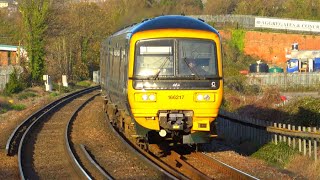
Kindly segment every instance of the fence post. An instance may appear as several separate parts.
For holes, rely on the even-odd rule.
[[[283,142],[286,143],[287,141],[286,140],[287,138],[285,134],[283,137]],[[286,129],[286,124],[283,124],[282,128],[285,129]]]
[[[301,147],[302,144],[300,136],[298,139],[299,152],[302,152],[302,145]],[[298,131],[301,131],[301,126],[298,126]]]
[[[314,142],[314,158],[316,162],[317,160],[317,140],[315,137]],[[317,132],[317,130],[315,126],[313,129],[313,132]]]
[[[274,143],[277,144],[277,134],[275,132],[274,137]],[[274,123],[274,127],[277,127],[277,123]]]
[[[306,156],[306,150],[307,152],[306,147],[306,140],[304,137],[303,142],[303,155]],[[303,132],[306,132],[306,128],[304,125],[302,129],[303,129]]]
[[[291,148],[291,138],[292,137],[288,136],[288,144]],[[290,132],[291,128],[291,124],[288,124],[288,129]]]
[[[308,141],[309,151],[309,157],[311,157],[312,153],[312,145],[310,137]],[[308,127],[308,132],[311,132],[311,127]]]
[[[279,134],[279,142],[282,142],[283,141],[282,137],[283,136]],[[282,124],[280,122],[278,125],[278,128],[282,128]]]
[[[292,141],[293,147],[294,150],[296,147],[296,138],[294,136],[292,140],[293,142]],[[293,124],[292,129],[292,130],[296,130],[295,126]]]

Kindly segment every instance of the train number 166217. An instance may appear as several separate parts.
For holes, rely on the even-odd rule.
[[[168,98],[171,99],[184,99],[184,95],[169,95]]]

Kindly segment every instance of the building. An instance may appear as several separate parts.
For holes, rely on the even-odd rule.
[[[26,51],[22,48],[18,46],[5,45],[1,45],[0,43],[0,66],[18,65],[20,65],[22,57],[25,58],[26,58]]]
[[[293,45],[292,43],[292,49],[290,53],[286,54],[286,58],[290,59],[287,62],[287,72],[291,73],[296,72],[320,72],[320,50],[299,50],[298,47],[298,43],[294,43]]]

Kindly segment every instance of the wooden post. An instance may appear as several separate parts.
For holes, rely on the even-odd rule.
[[[306,140],[304,137],[303,142],[303,154],[305,157],[307,152],[305,151],[307,151],[306,148]],[[302,129],[304,133],[305,131],[306,133],[306,128],[304,125]]]
[[[312,153],[312,145],[310,137],[308,141],[309,151],[309,157],[311,157]],[[308,127],[308,132],[311,132],[311,127]]]
[[[287,138],[285,134],[283,137],[283,142],[286,143],[287,141],[286,140]],[[283,124],[282,128],[285,129],[286,129],[286,124]]]
[[[291,148],[291,138],[292,137],[288,136],[288,144]],[[290,132],[291,128],[291,124],[288,124],[288,129]]]
[[[314,139],[314,158],[316,162],[318,158],[317,157],[317,139]],[[317,130],[315,126],[313,129],[313,132],[316,132]]]
[[[298,138],[298,140],[299,152],[302,152],[302,145],[301,138]],[[298,131],[301,131],[301,126],[298,126]]]
[[[279,142],[280,142],[284,141],[282,139],[282,135],[279,135]],[[278,125],[278,128],[282,128],[282,124],[280,122]]]
[[[274,134],[274,143],[277,144],[277,134]],[[277,123],[274,123],[274,127],[277,127]]]
[[[294,150],[296,147],[296,138],[294,136],[292,140],[293,148]],[[292,129],[292,130],[296,130],[295,126],[293,124]]]

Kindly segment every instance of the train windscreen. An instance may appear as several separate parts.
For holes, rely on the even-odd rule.
[[[147,77],[151,78],[154,77],[154,79],[164,77],[188,77],[192,76],[201,77],[209,77],[218,75],[217,70],[216,45],[214,41],[197,39],[185,39],[182,38],[178,39],[161,39],[143,40],[136,43],[134,75],[134,77]]]

